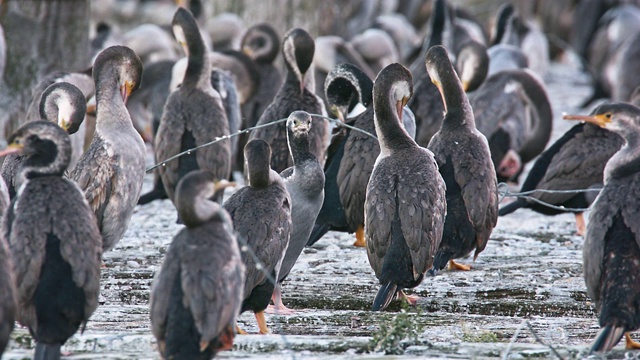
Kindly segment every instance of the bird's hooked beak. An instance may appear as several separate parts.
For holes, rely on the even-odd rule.
[[[246,45],[242,47],[242,52],[246,55],[251,58],[253,54],[253,50],[248,46]]]
[[[402,122],[403,114],[403,107],[408,103],[409,99],[409,97],[405,96],[402,99],[396,102],[396,109],[399,120]]]
[[[303,94],[304,93],[305,85],[304,79],[304,75],[303,74],[300,78],[300,94]]]
[[[445,112],[447,111],[447,107],[443,92],[442,87],[442,85],[440,81],[436,80],[432,77],[432,83],[437,87],[442,99],[442,104],[443,102]],[[463,84],[463,88],[464,90],[464,86]]]
[[[129,97],[131,93],[134,86],[133,82],[129,81],[125,81],[125,83],[124,84],[120,86],[120,90],[123,101],[126,106],[128,98]]]
[[[67,132],[68,132],[69,129],[72,123],[63,117],[58,120],[58,125]]]
[[[12,143],[9,144],[7,148],[1,151],[0,152],[0,156],[4,156],[10,154],[14,154],[23,152],[24,146],[20,141],[19,139],[15,139]]]
[[[333,105],[330,110],[343,124],[345,121],[345,110],[343,107],[335,105]]]
[[[584,121],[598,126],[606,129],[607,124],[611,123],[611,119],[610,114],[587,115],[574,115],[564,114],[563,117],[564,120],[571,120]]]
[[[210,200],[215,201],[216,196],[220,191],[224,191],[227,187],[235,187],[237,184],[235,182],[231,182],[225,179],[221,180],[215,180],[214,178],[214,193],[211,197]]]

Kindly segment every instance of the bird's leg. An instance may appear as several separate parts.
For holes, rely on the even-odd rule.
[[[234,335],[233,327],[229,325],[222,332],[219,338],[219,346],[217,350],[222,351],[227,350],[231,350],[233,346]],[[204,351],[208,346],[210,342],[202,341],[200,344],[200,352]]]
[[[280,284],[277,284],[274,290],[272,297],[273,305],[269,305],[265,311],[266,313],[280,315],[291,315],[295,312],[288,308],[283,304],[281,294],[282,293]]]
[[[625,334],[625,339],[626,349],[640,349],[640,343],[637,342],[633,340],[630,336],[628,332],[626,333]]]
[[[366,247],[366,243],[364,235],[364,229],[363,225],[359,225],[356,231],[356,240],[353,245],[353,246],[360,247]]]
[[[420,298],[416,295],[408,295],[401,290],[398,293],[398,297],[403,299],[410,305],[415,307],[417,304],[417,300]]]
[[[243,335],[247,335],[247,332],[243,330],[239,327],[240,326],[236,324],[236,333]]]
[[[258,325],[260,335],[261,334],[269,334],[269,331],[267,327],[265,318],[264,313],[264,311],[260,311],[255,313],[255,317]]]
[[[449,260],[449,269],[452,270],[459,270],[468,271],[472,268],[471,267],[470,265],[459,264],[457,263],[453,260]]]
[[[586,227],[583,213],[581,212],[579,213],[575,213],[576,225],[576,235],[583,236],[585,235],[585,231]]]

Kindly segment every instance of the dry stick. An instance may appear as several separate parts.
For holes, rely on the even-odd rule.
[[[559,359],[564,360],[564,359],[551,344],[547,344],[540,338],[539,337],[529,321],[525,321],[529,329],[538,343],[548,347]]]
[[[557,351],[553,346],[547,344],[539,337],[529,321],[525,318],[520,324],[516,330],[502,357],[502,360],[507,360],[510,352],[512,348],[520,333],[524,327],[526,325],[534,337],[537,342],[547,347],[552,351],[554,355],[558,357],[559,359],[564,360],[564,359]]]

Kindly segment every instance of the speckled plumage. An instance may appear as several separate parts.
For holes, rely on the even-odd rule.
[[[427,70],[442,95],[445,105],[445,113],[441,128],[431,139],[428,149],[432,151],[446,185],[447,214],[445,220],[443,237],[434,260],[434,270],[438,271],[447,265],[448,261],[468,255],[471,251],[475,250],[474,259],[483,251],[497,222],[498,214],[498,203],[497,180],[487,140],[475,127],[473,112],[444,47],[436,45],[427,52],[426,65]]]
[[[638,140],[640,132],[640,108],[624,103],[603,104],[594,111],[594,115],[578,119],[595,123],[620,135],[625,141],[624,145],[607,163],[604,173],[604,187],[594,203],[589,218],[583,252],[584,276],[588,294],[595,303],[599,314],[599,323],[604,329],[595,341],[592,351],[608,351],[617,343],[624,332],[637,330],[640,326],[640,228],[640,224],[637,220],[640,214],[637,202],[640,197],[640,154]]]
[[[214,177],[211,172],[198,170],[188,174],[179,182],[176,194],[176,204],[181,218],[187,225],[174,238],[168,250],[161,269],[156,278],[151,292],[150,313],[153,333],[158,341],[160,352],[164,358],[210,359],[220,350],[229,348],[233,342],[235,324],[243,298],[243,288],[245,272],[230,216],[222,207],[209,199],[215,194]]]
[[[333,137],[328,152],[327,162],[325,166],[325,200],[308,244],[316,243],[328,230],[346,231],[351,233],[356,231],[359,226],[364,226],[364,206],[366,194],[366,188],[377,157],[380,151],[377,139],[360,132],[341,127]],[[366,107],[365,111],[354,117],[346,120],[346,123],[375,135],[374,115],[372,100],[373,82],[365,73],[353,65],[349,64],[339,64],[328,75],[325,84],[325,92],[329,107],[335,109],[338,116],[344,118],[352,102],[360,103]]]
[[[272,102],[265,110],[258,121],[258,125],[266,124],[279,119],[286,118],[293,112],[299,110],[305,111],[311,114],[325,114],[323,101],[314,92],[314,87],[313,71],[309,71],[313,59],[314,47],[313,38],[304,30],[297,28],[289,31],[285,36],[283,42],[283,54],[288,71],[285,79]],[[275,125],[255,130],[250,134],[250,139],[264,139],[271,147],[272,151],[271,166],[276,172],[280,172],[294,164],[290,156],[286,138],[286,126],[283,122]],[[322,119],[315,118],[313,122],[310,138],[310,150],[323,165],[326,149],[329,141],[329,125]]]
[[[86,111],[86,101],[84,96],[80,89],[70,83],[64,82],[54,82],[44,89],[39,90],[43,83],[50,83],[51,81],[43,80],[33,92],[34,96],[38,96],[37,101],[39,112],[27,116],[26,122],[40,120],[46,120],[57,124],[62,127],[66,127],[67,133],[72,134],[77,132],[83,122]],[[5,157],[2,167],[1,173],[7,184],[10,198],[15,197],[17,190],[20,186],[17,175],[26,156],[15,154],[10,154]],[[72,141],[72,159],[69,166],[71,169],[82,154],[84,142],[84,134],[80,134],[74,139],[80,139],[82,144]],[[34,98],[31,104],[37,103]]]
[[[3,241],[7,241],[10,247],[18,295],[18,321],[28,327],[37,343],[36,358],[41,351],[59,351],[59,347],[81,327],[86,323],[98,304],[101,258],[101,236],[93,213],[78,186],[62,176],[69,162],[71,149],[68,135],[57,125],[41,121],[29,123],[18,130],[8,141],[16,146],[22,146],[23,152],[27,157],[20,173],[24,182],[3,218],[2,225]]]
[[[244,289],[244,299],[241,312],[249,310],[259,313],[263,312],[269,304],[275,284],[268,279],[267,274],[273,279],[278,279],[280,269],[289,241],[292,227],[291,212],[291,199],[287,191],[283,180],[278,173],[270,169],[269,162],[270,153],[268,144],[262,140],[257,139],[249,141],[245,147],[245,157],[248,167],[249,184],[235,192],[224,204],[224,208],[228,211],[233,221],[238,240],[241,247],[247,246],[261,262],[263,266],[257,266],[253,256],[246,252],[241,253],[246,269],[246,279]]]
[[[437,165],[430,151],[419,146],[409,136],[400,124],[399,115],[401,108],[412,94],[412,79],[408,70],[399,64],[391,64],[379,73],[374,83],[374,103],[376,132],[381,150],[367,186],[365,209],[365,233],[368,259],[381,285],[373,305],[373,310],[383,310],[399,290],[404,288],[415,287],[422,281],[424,274],[433,264],[433,258],[438,248],[442,235],[446,205],[444,181],[438,172]]]
[[[185,37],[189,60],[188,66],[181,87],[168,96],[156,136],[154,149],[156,161],[162,161],[183,151],[211,141],[218,137],[229,135],[229,126],[220,95],[211,85],[211,66],[207,56],[208,51],[201,37],[196,23],[192,15],[184,7],[176,11],[173,22],[174,29],[181,29]],[[170,199],[174,200],[175,187],[180,179],[192,170],[203,169],[212,171],[217,179],[228,179],[231,169],[231,150],[229,141],[222,141],[184,156],[158,168],[158,172]],[[220,203],[222,194],[219,194],[216,200]]]
[[[585,189],[596,186],[600,187],[603,182],[603,173],[606,163],[613,154],[619,150],[623,142],[620,136],[612,132],[600,128],[593,124],[583,123],[574,126],[537,158],[519,192],[531,191],[535,189],[552,190],[568,190]],[[571,208],[585,208],[589,206],[597,193],[582,193],[534,192],[529,196],[549,204]],[[508,214],[522,207],[531,209],[542,214],[551,215],[565,213],[565,211],[555,209],[524,198],[519,198],[500,209],[500,216]]]
[[[94,65],[93,74],[96,85],[96,105],[97,109],[96,126],[94,137],[89,147],[68,177],[77,182],[97,217],[105,251],[112,249],[123,236],[127,228],[140,194],[145,173],[146,148],[142,139],[133,126],[128,112],[125,106],[121,92],[126,95],[135,90],[139,83],[142,69],[141,61],[132,50],[121,46],[114,46],[103,51],[97,58]]]

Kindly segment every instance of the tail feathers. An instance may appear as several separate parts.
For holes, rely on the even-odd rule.
[[[330,229],[330,225],[326,224],[320,224],[316,223],[314,226],[307,243],[306,246],[311,246],[314,244],[324,236]]]
[[[499,216],[503,216],[511,213],[526,205],[526,202],[521,199],[518,199],[500,208],[498,214]]]
[[[622,327],[616,327],[609,325],[603,328],[602,328],[595,341],[590,351],[590,354],[597,352],[605,352],[609,351],[618,343],[625,333],[625,329]]]
[[[372,311],[381,311],[385,309],[390,303],[393,299],[398,290],[397,284],[387,283],[380,288],[374,300]]]
[[[59,360],[61,355],[60,349],[62,344],[51,344],[37,343],[35,351],[34,360]]]

